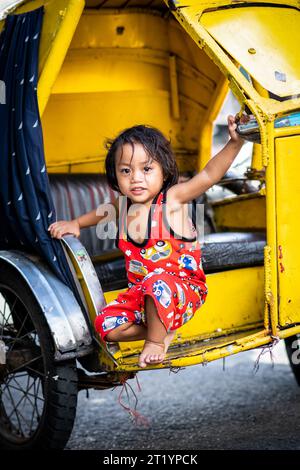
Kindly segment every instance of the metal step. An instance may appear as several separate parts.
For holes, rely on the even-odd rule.
[[[183,343],[178,343],[170,346],[165,359],[163,363],[147,366],[146,370],[150,369],[159,368],[185,367],[185,366],[208,362],[212,360],[230,355],[240,351],[258,347],[269,342],[268,332],[264,331],[262,326],[259,328],[254,328],[226,335],[198,340],[196,339]],[[119,368],[126,370],[143,370],[138,365],[138,361],[140,350],[136,349],[134,352],[130,351],[126,354],[126,350],[122,352],[122,357],[118,357]]]

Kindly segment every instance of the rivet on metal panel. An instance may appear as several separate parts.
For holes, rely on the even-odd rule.
[[[249,48],[248,51],[250,54],[256,54],[256,49],[254,48]]]

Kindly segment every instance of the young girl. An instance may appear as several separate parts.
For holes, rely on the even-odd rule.
[[[164,359],[168,348],[178,328],[193,317],[194,313],[205,301],[207,294],[206,278],[202,268],[200,244],[195,234],[195,229],[188,216],[186,204],[199,196],[219,181],[229,168],[244,143],[243,139],[236,133],[236,125],[234,116],[228,116],[228,125],[230,139],[223,149],[209,161],[203,170],[186,182],[178,183],[178,171],[172,149],[169,142],[160,131],[152,127],[140,125],[125,130],[111,143],[106,159],[106,173],[109,185],[123,195],[120,213],[120,221],[116,244],[125,254],[128,288],[102,310],[95,320],[95,328],[104,340],[112,342],[145,340],[139,359],[139,366],[143,368],[150,364],[161,363]],[[82,228],[91,226],[101,222],[104,216],[97,216],[95,210],[70,221],[59,221],[49,226],[51,236],[60,238],[65,234],[73,234],[78,237]]]

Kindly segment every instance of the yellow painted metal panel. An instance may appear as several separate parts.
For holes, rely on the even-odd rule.
[[[169,34],[166,25],[166,21],[159,12],[151,9],[138,12],[137,10],[105,10],[85,10],[84,14],[79,24],[71,44],[71,49],[102,48],[110,47],[131,48],[141,49],[142,48],[149,48],[161,51],[167,51],[169,48]]]
[[[262,230],[262,231],[266,229],[266,204],[265,197],[259,193],[251,194],[249,194],[226,198],[221,201],[216,201],[212,203],[214,211],[214,218],[219,231],[223,229],[234,231],[237,230],[250,230],[248,231]]]
[[[298,46],[300,42],[300,11],[289,8],[258,7],[251,6],[247,7],[216,11],[203,14],[200,21],[223,48],[255,78],[264,88],[281,97],[300,93],[300,56],[298,52]]]
[[[165,72],[169,65],[169,55],[163,52],[159,52],[154,55],[152,51],[140,51],[137,53],[126,48],[121,51],[113,48],[100,49],[95,50],[87,49],[75,49],[69,52],[64,63],[63,71],[58,78],[53,89],[53,94],[76,93],[86,93],[122,91],[136,90],[169,89],[169,76]]]
[[[51,95],[43,119],[44,138],[46,161],[52,166],[66,161],[73,164],[72,172],[77,170],[77,162],[87,161],[92,158],[99,158],[94,164],[89,165],[89,171],[94,172],[100,172],[103,167],[99,167],[99,162],[104,162],[105,154],[104,142],[107,137],[112,137],[125,128],[142,122],[159,127],[167,135],[175,136],[172,140],[175,152],[178,148],[178,161],[181,157],[181,148],[190,147],[186,164],[191,169],[196,164],[197,154],[197,148],[188,132],[179,140],[182,130],[180,126],[181,122],[171,123],[169,94],[161,90],[144,90],[140,91],[124,91],[108,93],[68,94]],[[199,108],[193,103],[182,98],[181,103],[182,116],[186,118],[184,125],[188,127],[200,117]],[[187,154],[183,151],[182,158]],[[194,134],[197,129],[193,129]]]
[[[300,304],[299,285],[300,261],[299,238],[300,225],[299,220],[300,183],[299,174],[299,161],[300,135],[296,136],[286,137],[276,139],[276,201],[277,223],[277,238],[278,242],[277,251],[278,272],[279,282],[279,324],[283,326],[293,323],[300,322]]]
[[[271,325],[271,331],[274,336],[277,332],[279,299],[278,296],[278,280],[277,257],[277,230],[276,196],[276,192],[278,185],[276,179],[275,154],[274,125],[270,120],[266,125],[262,133],[263,149],[263,153],[265,153],[264,162],[266,166],[266,209],[267,231],[267,244],[265,247],[265,297],[266,301],[265,324]]]
[[[206,345],[196,345],[190,346],[176,352],[170,349],[163,364],[149,366],[145,369],[138,368],[138,352],[129,357],[124,358],[120,358],[119,363],[118,370],[123,371],[133,371],[155,369],[170,367],[179,368],[199,364],[203,364],[245,351],[268,345],[272,346],[276,342],[281,339],[300,332],[300,326],[279,332],[275,338],[268,330],[260,330],[254,329],[243,333],[230,335],[211,342]],[[258,351],[257,357],[261,354]]]
[[[149,366],[145,369],[140,369],[138,365],[139,348],[130,352],[130,355],[119,356],[117,371],[134,371],[154,369],[174,367],[175,368],[185,367],[198,364],[205,364],[209,362],[230,356],[235,354],[267,345],[271,346],[275,344],[280,340],[300,333],[300,325],[276,331],[276,336],[271,334],[270,330],[253,328],[242,332],[236,333],[210,340],[209,342],[204,341],[197,343],[191,343],[175,350],[170,348],[163,364]],[[103,360],[104,370],[113,370],[117,367],[111,362]]]
[[[51,96],[42,119],[47,166],[49,171],[92,172],[104,171],[105,139],[114,136],[124,128],[140,123],[150,124],[161,129],[171,140],[180,170],[194,170],[199,166],[197,162],[200,148],[202,158],[203,141],[206,149],[205,157],[210,156],[211,132],[203,132],[210,109],[214,104],[214,98],[218,84],[225,79],[213,62],[193,42],[172,17],[164,18],[152,9],[115,11],[101,9],[86,12],[82,15],[60,72],[53,87]]]

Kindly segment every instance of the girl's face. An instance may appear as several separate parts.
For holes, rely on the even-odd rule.
[[[155,196],[159,193],[163,185],[164,180],[162,167],[157,161],[150,159],[141,143],[134,143],[133,147],[129,144],[122,145],[124,146],[118,149],[116,156],[116,174],[120,190],[123,195],[129,197],[133,203],[141,203],[150,205]]]

